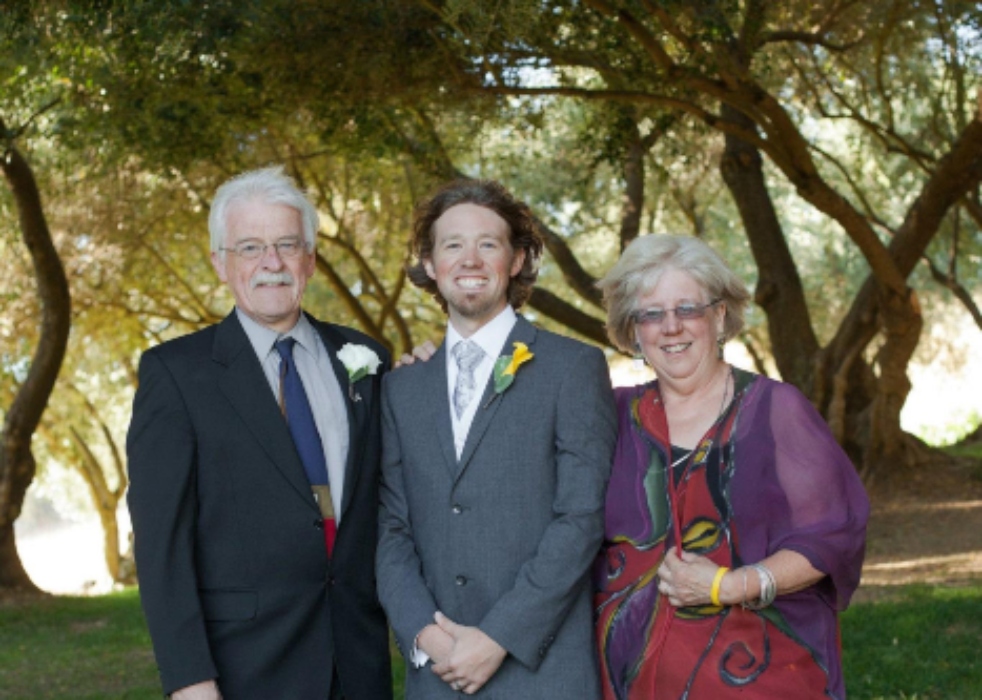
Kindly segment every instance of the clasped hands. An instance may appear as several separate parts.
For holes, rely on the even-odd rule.
[[[433,662],[432,671],[457,691],[472,695],[487,683],[503,662],[507,654],[505,649],[477,627],[457,624],[438,611],[435,615],[435,623],[424,628],[418,637],[418,647],[428,655]]]
[[[686,551],[682,552],[681,559],[674,548],[670,547],[657,571],[659,579],[658,591],[667,598],[670,604],[676,607],[689,607],[711,604],[711,592],[713,581],[719,566],[709,559]]]

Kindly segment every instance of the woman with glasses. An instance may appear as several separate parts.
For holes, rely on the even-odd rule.
[[[795,387],[729,366],[723,359],[723,345],[740,331],[749,295],[744,285],[710,248],[697,238],[654,235],[635,239],[600,285],[604,293],[610,339],[621,349],[643,355],[658,377],[651,383],[617,390],[620,435],[607,495],[605,541],[596,566],[596,621],[605,699],[698,698],[844,698],[837,617],[859,584],[869,503],[857,473],[819,414]]]

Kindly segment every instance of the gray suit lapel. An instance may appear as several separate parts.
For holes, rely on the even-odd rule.
[[[225,368],[218,386],[228,399],[233,409],[246,425],[248,431],[281,474],[315,512],[319,512],[291,436],[269,387],[269,383],[241,325],[233,312],[218,327],[213,348],[212,359]]]
[[[459,480],[474,454],[500,407],[506,400],[511,387],[502,394],[494,395],[494,378],[492,374],[481,397],[481,402],[470,427],[460,460],[456,464],[455,481]],[[514,351],[513,342],[523,342],[532,350],[537,331],[534,326],[519,315],[515,324],[502,350],[500,355],[511,355]],[[521,381],[521,369],[516,375],[515,382]]]
[[[446,342],[443,341],[431,359],[424,364],[423,385],[427,390],[427,396],[433,391],[434,400],[429,401],[429,408],[431,415],[431,424],[435,425],[440,446],[450,476],[454,477],[457,470],[457,463],[450,412],[447,376],[447,369]]]

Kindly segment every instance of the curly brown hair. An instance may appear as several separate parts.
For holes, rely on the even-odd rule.
[[[527,205],[513,196],[499,183],[492,180],[470,179],[458,179],[444,185],[415,209],[410,250],[413,260],[406,268],[410,281],[418,287],[432,294],[446,313],[448,304],[440,293],[435,281],[427,274],[424,263],[432,258],[434,240],[433,225],[448,209],[461,204],[474,204],[493,211],[509,225],[510,243],[515,251],[525,250],[525,260],[518,274],[511,278],[507,289],[508,301],[516,311],[528,300],[538,274],[538,265],[543,249],[544,243],[537,224]]]

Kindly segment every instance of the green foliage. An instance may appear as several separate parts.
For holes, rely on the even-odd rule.
[[[287,0],[220,0],[203,4],[170,0],[152,3],[119,0],[97,28],[79,23],[77,38],[90,43],[97,29],[102,62],[92,62],[79,84],[78,103],[86,108],[79,115],[75,137],[103,139],[125,153],[136,154],[155,167],[185,169],[191,163],[210,159],[227,160],[298,115],[314,116],[309,128],[335,148],[390,155],[404,145],[393,131],[394,111],[405,105],[439,105],[447,81],[434,33],[437,17],[410,2],[343,2],[297,3]],[[248,158],[239,158],[232,172],[247,168]]]
[[[957,442],[953,442],[943,449],[946,453],[958,458],[975,461],[967,463],[969,472],[975,480],[982,481],[982,439],[979,439],[979,434],[982,429],[982,416],[977,412],[972,412],[957,430]]]
[[[489,93],[490,88],[557,84],[580,90],[603,88],[683,99],[713,111],[719,106],[679,81],[664,81],[643,49],[597,12],[566,1],[483,3],[461,0],[428,6],[412,2],[307,3],[221,0],[203,5],[172,0],[155,3],[119,1],[71,4],[72,12],[25,13],[17,27],[34,27],[22,46],[31,48],[58,28],[66,39],[45,43],[46,52],[19,52],[19,76],[29,76],[42,89],[66,89],[72,106],[45,123],[59,143],[88,151],[93,163],[128,162],[157,181],[169,181],[178,205],[192,205],[179,191],[182,183],[202,206],[224,176],[260,164],[285,161],[309,183],[321,180],[333,194],[345,191],[346,211],[361,211],[357,241],[382,258],[377,280],[394,288],[411,204],[454,170],[501,178],[568,240],[586,270],[600,275],[617,255],[624,159],[633,138],[651,138],[642,231],[692,232],[707,236],[751,282],[756,274],[732,206],[716,171],[721,134],[651,103],[542,97],[508,98]],[[849,196],[851,188],[874,219],[895,228],[918,190],[924,159],[939,157],[957,134],[972,103],[967,88],[980,60],[969,39],[979,16],[970,3],[950,2],[936,12],[917,4],[855,3],[829,24],[827,43],[765,41],[768,31],[814,27],[826,9],[799,0],[768,5],[752,26],[743,26],[743,3],[706,3],[707,12],[693,14],[679,2],[657,2],[677,23],[676,34],[642,11],[645,27],[688,72],[713,75],[719,43],[738,30],[761,39],[750,76],[774,93],[816,146],[821,173]],[[805,283],[820,336],[832,335],[869,267],[836,225],[809,209],[777,169],[768,178]],[[954,225],[936,242],[933,256],[944,267],[951,249],[964,261],[982,246],[979,227],[963,218],[956,246]],[[351,262],[350,250],[327,248],[326,253],[364,304],[386,303]],[[163,239],[156,239],[153,255],[133,256],[126,273],[151,282]],[[576,305],[580,303],[548,260],[541,279],[548,288]],[[380,198],[390,203],[383,235],[367,232],[375,223],[369,213]],[[320,284],[314,302],[337,313],[338,292]],[[961,276],[977,282],[980,266],[962,263]],[[199,306],[172,303],[170,318]],[[136,313],[161,307],[143,300]],[[131,199],[137,204],[146,191],[138,186]],[[190,323],[208,319],[197,309]]]
[[[635,13],[681,69],[668,77],[614,20],[573,0],[478,2],[223,0],[195,3],[184,0],[82,0],[11,4],[17,11],[0,13],[0,111],[38,174],[46,211],[71,279],[75,324],[68,357],[47,417],[52,437],[38,454],[70,463],[71,451],[59,453],[69,423],[95,444],[99,427],[81,411],[73,384],[90,396],[118,442],[125,428],[136,360],[146,346],[215,322],[232,306],[209,265],[206,221],[211,194],[224,179],[247,168],[282,162],[315,199],[324,219],[318,249],[334,276],[318,273],[305,302],[312,313],[375,333],[400,352],[423,338],[439,338],[445,318],[433,302],[406,282],[402,272],[413,204],[454,173],[499,178],[563,239],[588,275],[603,275],[620,252],[626,156],[643,141],[646,174],[640,231],[704,235],[752,287],[758,273],[738,214],[718,172],[724,137],[719,130],[658,101],[666,98],[716,113],[720,103],[681,78],[711,76],[729,59],[724,40],[739,33],[757,41],[746,75],[775,97],[807,139],[820,174],[872,221],[883,241],[904,220],[928,171],[971,117],[982,55],[978,3],[952,0],[937,3],[784,1],[777,3],[705,2],[701,13],[679,0],[612,3]],[[767,162],[768,185],[806,289],[812,324],[823,343],[835,333],[870,267],[840,227],[806,203],[782,170]],[[0,279],[0,396],[9,396],[33,348],[38,310],[9,192],[0,187],[0,252],[10,264]],[[928,250],[928,257],[974,292],[982,283],[982,230],[978,213],[965,203],[952,212]],[[599,317],[601,312],[571,288],[555,257],[546,256],[539,283],[574,307]],[[952,294],[938,286],[920,264],[910,281],[921,292],[927,324],[941,323]],[[775,30],[809,31],[827,25],[826,43],[768,39]],[[758,308],[746,333],[766,356],[766,323]],[[517,96],[504,92],[547,85],[563,87],[571,94]],[[601,89],[646,95],[645,100],[597,99],[585,91]],[[678,24],[672,32],[651,8],[662,9]],[[569,332],[542,314],[536,321]],[[743,16],[749,6],[763,8],[759,16]],[[845,13],[824,22],[833,5]]]

